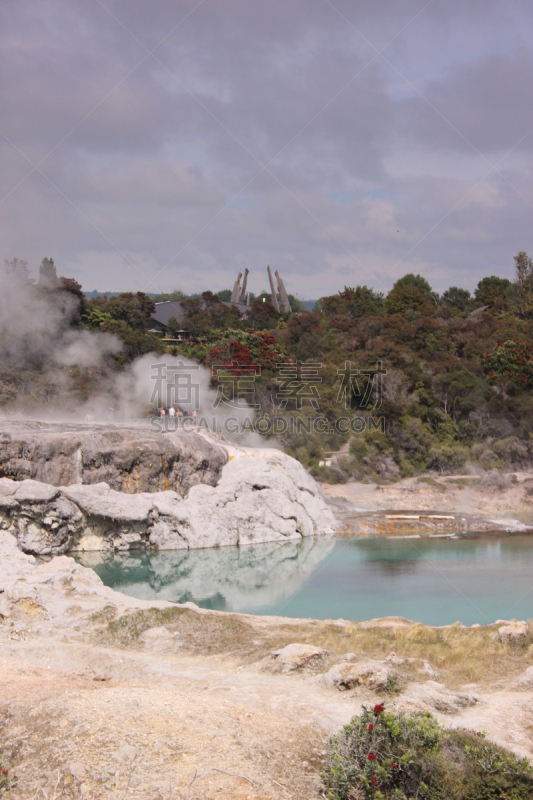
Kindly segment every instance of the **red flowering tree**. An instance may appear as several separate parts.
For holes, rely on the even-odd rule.
[[[499,342],[492,353],[488,352],[481,357],[482,365],[488,381],[492,383],[496,382],[498,378],[503,378],[513,382],[525,390],[533,387],[533,347],[524,342],[510,340],[503,343]]]
[[[266,333],[250,332],[230,329],[224,333],[217,345],[208,352],[206,362],[208,366],[217,366],[239,377],[244,368],[254,367],[259,370],[275,370],[278,363],[286,363],[290,360],[281,348],[272,334]]]

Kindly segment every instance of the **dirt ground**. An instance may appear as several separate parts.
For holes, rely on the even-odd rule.
[[[370,483],[350,482],[335,485],[323,483],[321,487],[328,498],[344,500],[361,510],[392,511],[438,511],[445,513],[473,515],[496,520],[513,520],[533,528],[533,472],[516,472],[499,478],[494,477],[492,484],[489,476],[453,475],[442,477],[427,477],[407,478],[392,484],[382,485]]]
[[[225,670],[194,662],[162,665],[154,662],[151,676],[147,674],[147,664],[129,666],[139,676],[117,681],[92,680],[48,668],[3,661],[0,666],[1,698],[4,721],[3,748],[17,764],[18,786],[9,793],[13,797],[51,797],[55,796],[121,798],[237,798],[316,798],[319,781],[317,773],[324,761],[324,745],[314,717],[328,714],[328,707],[311,709],[300,691],[272,691],[273,687],[225,675]],[[341,709],[333,708],[333,718],[342,716]]]
[[[1,747],[3,762],[13,764],[20,782],[9,794],[13,798],[69,796],[75,798],[163,798],[259,800],[286,798],[305,800],[320,797],[320,771],[325,764],[325,740],[359,710],[362,698],[321,687],[310,675],[274,675],[261,669],[263,649],[252,657],[260,656],[259,664],[246,663],[251,656],[220,654],[212,656],[176,652],[175,642],[168,642],[166,631],[150,628],[135,647],[106,647],[31,637],[14,640],[3,636],[0,669]]]
[[[197,611],[192,609],[135,611],[118,617],[110,605],[85,620],[73,606],[71,628],[57,637],[39,628],[40,610],[24,607],[0,627],[0,758],[17,772],[18,784],[9,793],[10,798],[53,800],[60,798],[166,800],[317,800],[322,797],[320,775],[327,756],[327,739],[365,705],[383,701],[391,709],[411,708],[415,682],[409,692],[388,696],[361,686],[345,692],[325,685],[316,669],[302,669],[285,674],[273,666],[272,651],[290,642],[313,642],[331,653],[322,671],[351,650],[360,658],[383,657],[392,650],[413,658],[408,681],[426,680],[420,669],[429,656],[441,682],[457,688],[468,679],[468,691],[476,691],[477,703],[454,714],[434,712],[443,724],[487,730],[492,739],[522,755],[533,756],[533,690],[512,684],[533,660],[533,646],[518,649],[493,642],[495,627],[434,629],[395,618],[367,623],[301,621]]]

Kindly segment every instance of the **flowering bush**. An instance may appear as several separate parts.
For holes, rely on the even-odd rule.
[[[372,711],[364,707],[361,716],[355,716],[339,735],[329,741],[331,757],[322,778],[330,800],[431,800],[531,800],[533,796],[533,770],[526,759],[520,759],[487,741],[483,733],[463,730],[447,731],[439,725],[429,712],[417,712],[411,715],[388,713],[382,704],[377,704]]]
[[[0,793],[9,789],[15,786],[18,779],[16,775],[10,774],[10,770],[6,768],[2,762],[0,762]]]
[[[272,334],[268,333],[249,332],[230,329],[224,333],[218,344],[208,352],[206,361],[209,366],[217,365],[228,370],[238,377],[241,373],[243,367],[255,367],[262,370],[274,370],[279,363],[286,363],[290,360],[280,347]]]
[[[517,384],[525,389],[533,387],[533,347],[524,342],[511,340],[504,342],[499,342],[492,353],[488,352],[481,357],[483,368],[489,382],[493,383],[499,378],[503,377]]]

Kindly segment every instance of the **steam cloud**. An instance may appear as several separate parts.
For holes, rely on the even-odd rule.
[[[43,364],[54,362],[61,365],[99,366],[106,355],[119,353],[123,345],[116,336],[72,328],[68,326],[77,309],[77,299],[67,292],[51,294],[41,288],[0,271],[0,362],[3,367],[20,370],[42,368]]]
[[[32,400],[0,406],[2,416],[26,416],[60,422],[83,421],[88,414],[96,421],[107,421],[107,410],[113,407],[113,419],[121,423],[141,419],[150,403],[176,404],[189,413],[198,406],[211,427],[222,429],[228,417],[234,417],[241,426],[253,410],[240,400],[234,407],[217,402],[217,389],[211,384],[211,371],[189,358],[153,353],[142,356],[120,372],[109,368],[108,357],[121,352],[123,345],[119,338],[111,334],[72,327],[71,322],[77,311],[78,304],[75,296],[66,292],[51,292],[17,277],[0,271],[0,371],[13,374],[42,375],[49,372],[55,385],[67,393],[69,373],[63,367],[84,367],[98,370],[98,390],[84,403],[74,402],[71,392],[61,401],[54,392],[54,400],[44,406]],[[187,393],[176,396],[169,385],[175,382],[176,368],[188,368],[194,390],[187,398]],[[265,439],[258,434],[246,433],[245,440],[248,446],[265,446]],[[157,387],[157,374],[163,375]]]

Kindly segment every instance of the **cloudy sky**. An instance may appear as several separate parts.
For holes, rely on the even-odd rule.
[[[484,275],[513,276],[513,257],[520,249],[533,253],[533,4],[525,0],[263,0],[29,0],[2,0],[0,15],[2,63],[0,139],[0,207],[2,258],[24,257],[35,273],[43,255],[55,258],[59,274],[77,278],[86,290],[202,291],[231,287],[238,271],[251,270],[249,289],[266,289],[266,264],[281,271],[288,290],[304,298],[315,298],[361,282],[385,291],[405,272],[420,272],[440,291],[453,284],[472,289]]]

